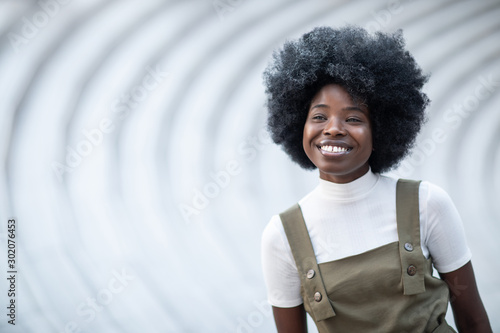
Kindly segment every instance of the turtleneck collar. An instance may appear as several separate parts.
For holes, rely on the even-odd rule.
[[[317,188],[320,194],[336,200],[350,200],[358,198],[368,194],[369,191],[374,188],[378,181],[380,176],[374,173],[370,169],[367,173],[353,181],[345,184],[334,183],[320,178],[320,182]]]

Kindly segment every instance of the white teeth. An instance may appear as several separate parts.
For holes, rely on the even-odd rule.
[[[335,153],[343,152],[347,152],[348,150],[348,149],[344,147],[332,146],[321,146],[321,150],[322,150]]]

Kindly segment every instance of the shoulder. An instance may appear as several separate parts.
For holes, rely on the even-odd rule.
[[[279,215],[273,215],[263,231],[261,240],[263,252],[267,252],[278,253],[287,252],[289,248],[287,241],[286,235]]]
[[[280,215],[288,211],[292,208],[295,208],[296,204],[293,205],[279,214],[273,215],[263,231],[261,241],[261,249],[263,255],[278,257],[291,263],[294,261],[291,248]]]
[[[431,182],[425,180],[421,180],[419,186],[419,195],[418,195],[421,223],[425,229],[431,226],[426,224],[431,220],[437,223],[439,218],[443,216],[457,218],[458,214],[457,210],[449,194],[441,187]],[[396,188],[396,185],[399,179],[390,177],[382,177],[380,178],[386,182],[386,188]]]
[[[419,200],[420,208],[422,208],[440,211],[439,210],[450,208],[453,207],[453,203],[449,195],[444,189],[437,185],[425,180],[421,180],[419,187]],[[388,176],[382,176],[380,177],[382,185],[388,188],[395,187],[399,179]]]
[[[455,207],[451,198],[447,192],[439,186],[427,181],[422,181],[420,185],[419,194],[419,199],[421,206],[429,211],[434,212],[440,214],[451,209],[455,211]]]
[[[273,215],[268,223],[265,228],[262,234],[262,241],[267,243],[274,242],[280,239],[282,234],[284,231],[279,215]]]

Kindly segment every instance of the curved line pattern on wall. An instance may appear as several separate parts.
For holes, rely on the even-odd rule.
[[[315,26],[354,24],[391,31],[402,28],[409,48],[425,71],[433,73],[426,89],[432,100],[426,127],[419,137],[413,154],[392,174],[429,180],[447,189],[460,211],[473,253],[477,277],[484,301],[491,314],[500,309],[500,294],[494,277],[500,268],[494,254],[498,253],[500,177],[500,116],[497,111],[500,100],[500,0],[475,1],[338,1],[150,0],[140,2],[109,0],[75,1],[47,0],[43,1],[6,1],[0,4],[0,89],[2,176],[0,180],[1,221],[15,216],[19,225],[18,327],[24,332],[60,332],[76,327],[87,332],[213,332],[274,331],[260,269],[259,236],[270,217],[299,199],[316,185],[316,173],[304,172],[290,162],[279,148],[271,144],[265,130],[265,99],[261,75],[272,52],[288,38],[296,37]],[[2,332],[12,328],[3,319],[0,326]],[[500,328],[500,320],[491,318],[495,328]]]

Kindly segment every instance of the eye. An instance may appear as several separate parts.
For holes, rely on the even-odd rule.
[[[349,118],[348,119],[347,117],[346,122],[361,122],[361,120],[357,118],[351,117]]]
[[[326,117],[320,114],[317,114],[313,116],[312,119],[317,120],[326,120]]]

